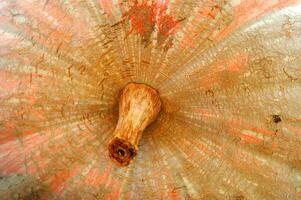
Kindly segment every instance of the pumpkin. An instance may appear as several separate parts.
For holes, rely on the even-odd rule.
[[[292,200],[301,199],[301,66],[301,2],[295,0],[114,0],[0,0],[0,196],[4,199],[98,199],[175,199]]]

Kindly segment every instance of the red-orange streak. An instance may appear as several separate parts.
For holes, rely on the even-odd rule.
[[[24,171],[24,167],[23,162],[24,164],[24,159],[22,149],[20,143],[16,145],[15,144],[14,149],[11,150],[13,151],[6,151],[4,152],[8,154],[6,157],[10,157],[10,160],[8,160],[1,158],[0,169],[1,173],[5,175],[8,175],[14,173],[23,173]],[[16,141],[17,144],[19,141]],[[10,155],[14,154],[13,155],[13,156]]]
[[[247,141],[248,143],[259,144],[262,142],[262,139],[256,138],[258,137],[242,134],[240,134],[239,137],[243,140]]]
[[[62,190],[63,186],[64,188],[64,183],[66,183],[66,181],[72,178],[76,175],[77,175],[81,168],[81,165],[77,164],[77,165],[72,167],[72,170],[66,169],[68,170],[60,171],[53,176],[53,180],[50,185],[51,188],[53,192],[57,193]]]
[[[272,130],[265,129],[252,126],[252,125],[247,123],[240,120],[237,120],[233,119],[229,121],[229,122],[230,127],[235,127],[235,128],[239,127],[241,128],[250,130],[258,133],[262,133],[262,134],[271,136],[274,135],[274,131]]]
[[[63,190],[64,187],[66,187],[66,182],[77,174],[79,174],[78,173],[82,167],[81,168],[81,164],[75,167],[72,167],[73,170],[70,171],[70,169],[65,170],[62,172],[60,171],[56,173],[53,177],[54,177],[51,183],[50,184],[51,187],[54,192],[58,193]],[[83,145],[80,145],[77,150],[78,151],[84,150],[83,147]],[[65,148],[66,145],[62,145],[58,148]],[[91,159],[93,155],[94,154],[90,154]]]
[[[32,116],[35,115],[41,120],[45,116],[40,111],[32,110],[32,106],[33,106],[36,100],[35,96],[30,94],[36,92],[37,85],[32,84],[28,87],[26,87],[26,90],[23,90],[23,99],[27,99],[27,103],[23,107],[19,107],[13,110],[13,104],[11,110],[8,109],[7,111],[10,112],[8,118],[16,116],[19,117],[23,114],[30,112]],[[4,89],[4,94],[6,96],[10,95],[5,93],[5,92],[10,93],[17,89],[17,86],[22,85],[29,85],[27,79],[27,74],[22,73],[18,73],[18,76],[12,72],[7,71],[3,70],[0,70],[0,88]],[[9,120],[2,125],[2,131],[0,128],[0,145],[16,139],[20,137],[13,133],[17,130],[18,126],[18,122],[16,122]],[[30,135],[36,132],[35,128],[30,130],[22,130],[22,137]]]
[[[100,185],[101,184],[105,183],[105,182],[108,178],[112,170],[112,164],[108,164],[105,169],[102,175],[99,173],[99,169],[94,169],[90,170],[90,171],[86,177],[85,181],[85,184],[96,187]]]
[[[173,190],[170,192],[170,196],[171,200],[178,200],[179,198],[177,191]]]
[[[24,4],[22,8],[24,9],[27,20],[31,20],[30,16],[31,17],[35,20],[39,21],[41,19],[45,19],[45,20],[39,22],[39,26],[34,31],[30,25],[17,24],[19,23],[15,22],[11,23],[17,28],[28,34],[28,37],[33,37],[34,40],[39,42],[41,44],[49,45],[46,47],[52,48],[56,48],[61,42],[66,41],[61,45],[61,49],[65,48],[67,43],[70,42],[70,36],[71,35],[67,36],[66,32],[60,31],[58,29],[50,28],[53,26],[49,23],[51,22],[47,23],[47,19],[43,15],[39,15],[38,9],[36,4],[28,5]],[[33,13],[32,10],[36,10]]]
[[[117,181],[114,185],[115,190],[110,194],[107,195],[105,199],[110,200],[115,200],[119,199],[120,194],[121,192],[120,183],[118,182]]]
[[[246,53],[242,53],[236,57],[228,58],[224,60],[218,61],[217,63],[213,63],[210,67],[210,69],[206,76],[202,76],[204,77],[200,80],[200,85],[202,85],[202,87],[208,88],[208,89],[212,87],[212,86],[221,82],[222,81],[220,77],[221,77],[221,72],[226,71],[238,73],[242,72],[248,59],[248,55]]]
[[[301,137],[301,128],[289,125],[286,125],[286,128],[290,131],[294,133],[298,136]]]
[[[209,122],[213,119],[211,118],[217,118],[217,115],[214,114],[209,112],[207,109],[201,108],[197,108],[195,111],[195,112],[200,113],[201,117],[202,115],[202,120],[208,122]]]
[[[230,127],[228,131],[229,134],[235,137],[239,137],[242,140],[250,144],[258,144],[262,142],[262,139],[258,138],[254,136],[250,136],[242,133],[239,131],[241,131],[239,128],[239,130],[235,127]]]
[[[277,1],[273,0],[242,0],[241,3],[236,6],[234,10],[234,18],[230,25],[225,28],[222,30],[217,38],[217,40],[219,40],[227,36],[228,34],[244,24],[252,20],[260,17],[275,10],[291,5],[299,1],[295,0],[281,0]]]
[[[112,16],[113,8],[113,4],[112,0],[99,0],[100,5],[104,11],[109,17]]]
[[[15,169],[11,168],[12,164],[16,160],[24,161],[24,156],[29,156],[30,153],[34,151],[34,149],[38,146],[36,145],[42,143],[40,142],[44,142],[49,138],[46,136],[39,136],[38,134],[34,134],[36,135],[32,137],[37,137],[34,143],[28,143],[28,140],[26,139],[23,140],[23,146],[21,146],[21,143],[17,140],[11,141],[10,143],[2,144],[0,147],[0,152],[5,154],[8,153],[8,154],[2,157],[3,162],[0,165],[0,169],[3,170],[10,169],[12,170],[9,171],[14,172]],[[31,161],[29,161],[28,165],[29,169],[29,173],[33,173],[37,171],[33,165],[35,163],[32,161],[36,160],[37,161],[36,157],[40,157],[39,159],[41,162],[45,158],[37,155],[31,157]],[[42,167],[46,165],[44,165],[39,167]],[[45,162],[42,163],[46,164]],[[22,154],[19,153],[22,152]]]
[[[61,7],[59,3],[55,1],[49,1],[47,5],[48,6],[44,6],[44,2],[38,2],[33,4],[24,2],[25,1],[21,1],[17,4],[26,12],[26,17],[30,19],[37,20],[43,22],[36,28],[42,33],[44,32],[52,42],[56,42],[65,41],[69,43],[72,36],[78,35],[86,34],[87,26],[84,22],[83,23],[81,18],[77,19],[73,16],[69,16],[65,11],[61,9]],[[60,25],[54,28],[51,19],[45,18],[45,14],[49,15],[57,21]],[[54,33],[54,39],[50,38],[49,33]],[[56,36],[62,39],[61,40],[57,40]],[[36,12],[32,12],[33,9]],[[76,6],[75,4],[72,6]]]
[[[219,8],[214,0],[209,1],[211,2],[205,2],[208,4],[204,5],[203,6],[203,2],[200,2],[198,6],[199,9],[198,10],[196,15],[190,23],[191,25],[187,28],[186,32],[183,37],[180,43],[181,43],[182,48],[191,48],[195,44],[193,38],[194,38],[202,32],[206,30],[208,28],[203,26],[200,29],[198,26],[194,26],[195,24],[199,24],[203,19],[207,18],[211,19],[215,19],[216,14],[219,12],[220,12],[220,8]]]
[[[30,25],[19,24],[15,21],[13,21],[6,17],[5,21],[12,24],[18,29],[22,30],[24,34],[27,33],[27,37],[32,39],[41,44],[43,44],[48,48],[57,50],[60,46],[60,51],[70,49],[71,37],[82,36],[81,39],[87,34],[86,32],[87,28],[83,24],[78,22],[70,21],[72,18],[66,21],[62,20],[67,18],[63,11],[60,13],[59,9],[54,9],[53,6],[49,6],[53,14],[57,16],[56,20],[61,23],[63,23],[59,26],[63,28],[52,27],[51,21],[47,21],[48,19],[41,13],[45,13],[45,11],[42,11],[43,6],[35,4],[28,4],[24,1],[20,1],[17,5],[22,8],[27,20],[31,20],[39,21],[39,25],[35,31],[34,31]],[[81,31],[74,32],[75,27]],[[36,12],[32,12],[33,9]],[[43,18],[43,21],[39,20]],[[66,29],[67,26],[70,29]],[[73,32],[67,32],[72,30]]]
[[[185,148],[182,148],[184,153],[188,156],[192,158],[194,159],[192,160],[196,160],[201,161],[205,159],[203,156],[198,153],[192,148],[190,147],[192,146],[196,146],[202,151],[208,154],[209,153],[210,153],[208,149],[205,146],[198,142],[197,144],[193,143],[192,143],[186,139],[183,139],[182,144],[185,144]]]
[[[18,77],[14,74],[5,70],[0,70],[0,90],[1,88],[0,98],[3,94],[3,90],[8,93],[16,89],[20,81],[20,77]]]

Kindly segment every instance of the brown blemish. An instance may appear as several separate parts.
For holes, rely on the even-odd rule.
[[[282,120],[280,116],[281,115],[272,115],[273,121],[275,123],[280,123]]]

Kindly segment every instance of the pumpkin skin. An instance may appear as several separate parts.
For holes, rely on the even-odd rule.
[[[0,196],[9,199],[27,198],[58,199],[261,199],[301,199],[301,134],[300,130],[301,102],[300,66],[301,60],[301,2],[297,0],[274,1],[252,0],[234,0],[136,1],[101,0],[97,1],[57,0],[46,1],[38,0],[1,0],[0,5],[0,177]],[[128,166],[120,168],[111,161],[108,155],[108,145],[113,137],[119,115],[118,107],[120,92],[128,83],[142,83],[150,86],[160,93],[161,111],[156,120],[145,129],[139,144],[139,152],[134,160]]]

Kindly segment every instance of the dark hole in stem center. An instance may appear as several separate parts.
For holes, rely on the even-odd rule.
[[[125,151],[122,149],[118,149],[117,152],[119,156],[123,157],[125,155]]]

